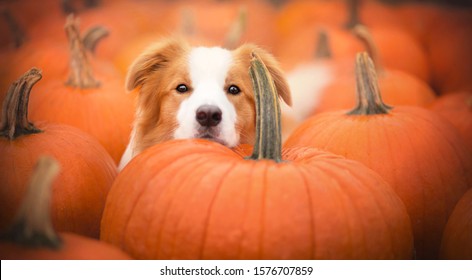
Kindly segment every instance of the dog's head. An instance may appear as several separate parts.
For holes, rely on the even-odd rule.
[[[232,51],[217,47],[190,47],[186,41],[178,38],[174,38],[165,40],[154,45],[137,58],[130,68],[127,78],[127,90],[138,90],[138,102],[134,136],[135,144],[134,151],[139,152],[156,143],[166,140],[181,138],[206,138],[223,144],[230,147],[243,143],[253,143],[255,130],[255,101],[249,72],[251,53],[256,52],[263,60],[273,77],[278,93],[285,102],[290,104],[290,91],[276,60],[266,51],[254,45],[246,44]]]

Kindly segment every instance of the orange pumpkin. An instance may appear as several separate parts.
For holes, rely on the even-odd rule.
[[[395,105],[404,105],[425,107],[431,104],[435,99],[435,93],[425,81],[407,72],[394,69],[396,68],[385,67],[384,61],[385,57],[380,55],[379,49],[372,40],[370,33],[364,26],[356,26],[353,31],[365,42],[374,61],[378,75],[377,81],[383,98],[388,104]],[[347,110],[355,106],[356,102],[356,77],[350,73],[340,75],[317,93],[318,98],[314,113],[345,109]]]
[[[259,59],[254,59],[251,68],[256,93],[257,123],[257,137],[252,160],[246,160],[226,147],[203,139],[191,140],[174,140],[155,145],[134,158],[119,175],[109,194],[101,226],[101,239],[121,247],[134,257],[140,259],[369,259],[411,258],[412,240],[409,218],[402,203],[382,178],[361,164],[318,150],[306,148],[285,150],[281,155],[281,135],[277,96],[273,82],[267,70]]]
[[[466,190],[472,186],[472,162],[464,142],[452,125],[436,114],[428,110],[415,107],[399,106],[393,108],[383,103],[377,83],[374,66],[367,54],[363,53],[357,56],[357,91],[359,96],[357,108],[347,113],[343,111],[329,112],[317,115],[307,120],[295,130],[285,143],[285,147],[308,146],[320,148],[361,162],[380,174],[394,188],[405,204],[411,217],[414,232],[416,253],[416,258],[437,258],[443,229],[454,206]]]
[[[472,188],[461,198],[455,207],[448,221],[444,232],[441,246],[440,257],[443,259],[458,259],[471,260],[472,258]]]
[[[329,42],[331,57],[335,60],[351,59],[351,62],[354,54],[365,49],[363,43],[355,38],[350,31],[338,27],[323,25],[313,25],[311,26],[307,26],[288,36],[283,42],[279,42],[276,47],[276,53],[284,69],[288,70],[292,70],[298,65],[310,62],[316,59],[316,55],[318,44],[317,36],[320,32],[325,34]]]
[[[472,35],[472,13],[470,7],[469,9],[449,11],[440,17],[434,23],[431,27],[432,32],[428,32],[428,50],[432,74],[432,85],[439,93],[465,90],[472,91],[472,56]],[[444,21],[443,17],[448,19]]]
[[[349,1],[349,11],[350,16],[344,22],[335,24],[325,21],[321,22],[308,18],[309,22],[287,34],[282,36],[277,44],[276,53],[279,56],[283,66],[288,70],[292,69],[296,64],[302,63],[313,59],[316,41],[314,37],[320,28],[324,29],[328,36],[332,42],[333,56],[337,58],[348,57],[355,61],[355,53],[371,48],[371,46],[366,46],[363,38],[357,38],[358,34],[354,35],[352,30],[359,26],[363,25],[362,17],[359,22],[358,9],[358,1]],[[385,67],[401,70],[409,73],[421,79],[425,82],[430,82],[431,76],[426,51],[416,38],[402,29],[392,25],[379,25],[373,24],[368,27],[368,34],[370,38],[369,44],[373,45],[377,48],[378,58]],[[362,3],[361,8],[374,12],[378,8],[372,7],[372,3]],[[325,2],[317,2],[311,1],[313,5],[329,5]],[[331,12],[331,17],[335,17],[341,11]],[[298,1],[293,4],[300,3],[304,3]],[[300,17],[304,14],[302,11]]]
[[[96,79],[88,62],[87,53],[81,40],[76,21],[73,17],[69,17],[66,29],[69,38],[71,49],[70,72],[68,80],[64,84],[64,80],[58,79],[50,80],[36,87],[38,94],[32,96],[30,102],[30,114],[33,119],[42,120],[74,126],[95,137],[105,148],[114,160],[118,163],[128,143],[131,130],[131,125],[134,118],[134,97],[125,93],[122,78],[113,71],[108,70],[111,65],[95,64],[95,69],[99,70],[100,80]]]
[[[430,109],[438,113],[450,121],[458,130],[472,152],[472,91],[470,92],[462,91],[464,92],[447,93],[440,97],[434,102],[431,105]]]
[[[391,69],[387,69],[382,72],[379,72],[378,79],[379,88],[382,93],[382,97],[387,104],[396,105],[426,107],[431,105],[436,98],[433,90],[423,81],[405,72]],[[317,94],[319,98],[312,114],[316,114],[329,111],[344,110],[348,110],[356,105],[356,99],[355,95],[356,89],[356,78],[352,75],[345,75],[339,76],[333,80]]]
[[[336,25],[340,26],[344,24],[348,21],[349,11],[346,7],[346,1],[342,0],[332,1],[323,1],[301,0],[294,1],[292,0],[281,7],[275,22],[278,37],[283,41],[287,40],[290,35],[294,33],[294,32],[319,23],[330,25]]]
[[[262,1],[253,1],[244,0],[240,1],[205,1],[202,3],[194,3],[194,1],[185,1],[177,2],[167,10],[164,23],[167,33],[174,33],[179,30],[188,35],[192,34],[197,37],[218,45],[224,45],[231,48],[238,44],[245,42],[251,42],[264,47],[270,50],[274,44],[275,34],[274,27],[268,23],[274,21],[276,15],[273,7]],[[228,33],[231,33],[241,17],[243,17],[239,32],[238,41],[228,45]]]
[[[28,121],[28,99],[32,86],[41,79],[41,74],[37,69],[33,69],[28,72],[13,85],[5,102],[0,128],[0,193],[0,231],[5,229],[11,222],[25,192],[28,178],[38,157],[45,154],[53,156],[60,162],[63,170],[54,184],[53,189],[52,217],[55,228],[61,231],[69,231],[92,237],[98,238],[100,220],[108,191],[117,173],[116,166],[112,159],[101,145],[92,137],[77,129],[69,126],[37,121],[33,124]]]
[[[101,3],[96,7],[84,13],[80,14],[81,25],[87,29],[93,26],[98,25],[102,26],[109,30],[109,35],[106,40],[99,44],[94,51],[97,58],[108,60],[113,59],[123,45],[141,35],[151,31],[156,32],[164,32],[166,27],[165,21],[168,16],[167,12],[169,4],[164,1],[141,1],[137,3],[134,1],[110,1],[110,3]]]
[[[354,61],[351,59],[338,54],[333,48],[333,42],[326,32],[320,30],[318,34],[318,41],[314,58],[298,65],[292,70],[287,72],[287,79],[292,95],[292,103],[291,108],[283,104],[281,109],[283,113],[282,124],[285,139],[301,121],[312,115],[324,90],[341,77],[348,76],[352,76],[354,71]]]
[[[27,192],[19,209],[14,223],[0,242],[0,260],[11,259],[17,260],[24,259],[51,259],[55,260],[62,259],[130,259],[130,257],[117,248],[103,242],[75,234],[71,233],[56,233],[52,225],[50,215],[50,199],[52,192],[52,182],[59,172],[60,167],[58,162],[50,157],[40,157],[35,167]]]

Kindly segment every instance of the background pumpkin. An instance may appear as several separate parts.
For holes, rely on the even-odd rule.
[[[470,238],[472,235],[472,188],[462,197],[455,207],[446,225],[441,246],[440,257],[444,259],[465,259],[472,260],[472,239]]]
[[[96,79],[87,58],[88,54],[80,38],[77,23],[73,17],[69,17],[66,27],[71,46],[71,60],[69,77],[65,84],[63,79],[50,80],[35,88],[39,93],[32,96],[30,103],[30,114],[33,119],[42,120],[74,126],[95,137],[105,148],[112,157],[117,164],[128,143],[131,130],[131,125],[134,118],[134,96],[125,92],[122,78],[114,71],[109,71],[109,64],[95,64],[100,80]]]
[[[436,101],[431,104],[430,109],[436,112],[444,117],[452,123],[458,130],[464,141],[469,147],[470,151],[472,151],[472,91],[470,92],[463,91],[461,92],[449,93],[445,94],[437,99]]]
[[[62,171],[53,186],[52,218],[55,228],[61,231],[69,231],[92,237],[98,238],[100,221],[107,193],[117,173],[116,166],[111,157],[97,141],[90,136],[79,130],[69,126],[38,121],[33,124],[27,119],[28,109],[28,99],[31,88],[42,76],[37,69],[32,69],[16,82],[12,87],[10,93],[5,102],[0,128],[0,189],[0,231],[4,230],[12,221],[18,207],[26,191],[27,181],[35,163],[40,156],[45,154],[56,157],[62,167]]]
[[[50,259],[54,260],[65,259],[71,260],[86,259],[131,259],[127,255],[117,248],[100,241],[71,233],[57,233],[52,226],[50,215],[50,198],[52,194],[52,182],[59,172],[60,168],[59,163],[51,157],[44,156],[39,158],[36,164],[28,186],[28,190],[18,211],[14,222],[9,229],[6,234],[4,233],[0,242],[0,257],[2,260],[9,259],[17,260],[26,259]]]
[[[414,232],[416,253],[416,258],[437,258],[443,229],[454,206],[465,191],[472,186],[472,161],[467,152],[465,144],[452,125],[439,116],[425,109],[415,107],[399,106],[393,108],[383,103],[380,94],[373,64],[366,53],[358,54],[356,72],[357,78],[358,106],[350,112],[336,111],[317,115],[307,120],[295,130],[285,143],[285,147],[308,146],[320,148],[361,162],[380,174],[396,191],[406,205],[411,218]]]

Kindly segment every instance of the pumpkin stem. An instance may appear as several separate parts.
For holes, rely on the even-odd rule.
[[[242,6],[239,10],[238,15],[235,21],[233,22],[227,35],[223,46],[228,49],[232,49],[236,47],[239,43],[241,39],[242,36],[246,30],[247,26],[247,11],[246,7]]]
[[[6,9],[2,9],[1,14],[5,21],[12,36],[13,42],[13,46],[16,50],[17,49],[21,47],[25,41],[26,37],[26,35],[24,31],[20,26],[18,22],[11,13],[10,10]]]
[[[73,15],[69,15],[66,21],[65,30],[69,41],[69,45],[71,54],[70,67],[70,71],[68,79],[66,85],[79,88],[94,88],[98,87],[100,83],[94,78],[90,64],[88,60],[87,55],[86,48],[81,38],[80,33],[78,26],[78,21]]]
[[[364,25],[360,24],[357,24],[352,30],[353,34],[362,41],[374,63],[377,73],[382,73],[385,71],[380,62],[379,50],[378,49],[374,41],[371,33],[368,28]]]
[[[20,207],[12,227],[2,238],[30,247],[45,247],[57,249],[62,245],[62,241],[53,228],[50,213],[50,203],[52,191],[52,182],[58,174],[60,169],[58,162],[50,157],[44,156],[39,158],[30,181],[26,195]]]
[[[315,56],[316,59],[330,59],[332,58],[332,54],[331,49],[329,43],[329,37],[327,33],[324,29],[322,29],[318,31],[318,39],[316,47]]]
[[[372,60],[366,52],[356,54],[356,90],[358,98],[356,108],[346,114],[351,115],[364,115],[383,114],[387,114],[393,108],[385,104],[382,100],[380,91],[378,85],[377,77],[374,65]]]
[[[95,26],[93,27],[92,27],[87,30],[82,38],[82,41],[84,45],[85,49],[94,54],[95,52],[96,47],[101,40],[106,37],[110,34],[109,30],[102,26]]]
[[[349,0],[347,1],[348,15],[348,20],[345,26],[346,29],[350,29],[354,27],[360,23],[359,16],[359,0]]]
[[[256,110],[256,136],[253,154],[248,158],[253,160],[268,159],[277,162],[282,162],[281,150],[282,142],[281,129],[280,106],[277,91],[271,75],[269,71],[260,58],[256,53],[252,53],[251,65],[250,70],[250,75],[254,89]]]
[[[40,69],[32,68],[11,85],[3,102],[2,117],[0,124],[0,136],[7,137],[10,141],[20,136],[42,132],[28,121],[28,106],[30,93],[32,88],[42,77]]]

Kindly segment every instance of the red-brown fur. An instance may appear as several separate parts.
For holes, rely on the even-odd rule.
[[[175,89],[180,83],[191,84],[188,71],[187,58],[191,48],[187,42],[180,38],[170,38],[162,41],[152,46],[147,50],[132,64],[128,73],[127,82],[127,90],[139,90],[138,98],[134,140],[135,142],[134,155],[146,148],[163,141],[172,139],[174,131],[177,125],[176,113],[180,104],[188,96],[175,94]],[[277,62],[272,56],[264,50],[252,44],[246,44],[232,51],[234,62],[228,73],[226,80],[226,85],[236,84],[240,88],[242,96],[227,95],[236,109],[238,117],[236,125],[236,129],[240,136],[240,143],[253,144],[255,129],[255,106],[252,85],[249,75],[250,60],[252,52],[257,52],[267,66],[273,77],[278,92],[285,102],[290,105],[290,91]]]

